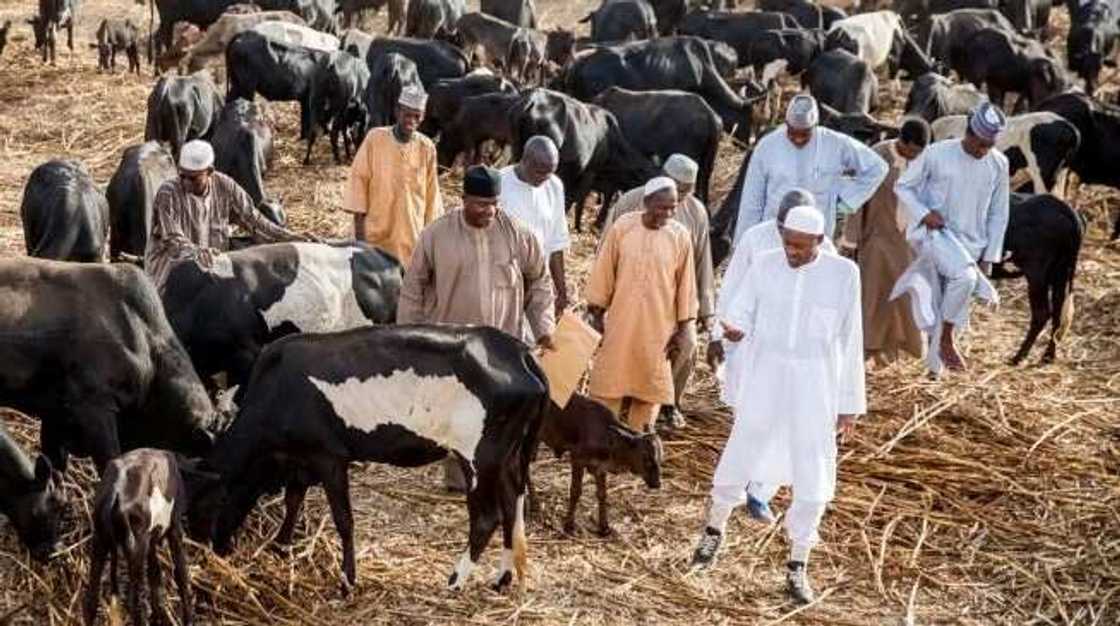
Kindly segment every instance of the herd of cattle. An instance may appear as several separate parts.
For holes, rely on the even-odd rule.
[[[964,115],[985,96],[1004,105],[1005,94],[1018,94],[1009,130],[1000,141],[1022,186],[1014,198],[1006,247],[1016,272],[998,266],[996,276],[1027,276],[1032,321],[1014,362],[1021,362],[1048,321],[1054,329],[1044,359],[1054,359],[1056,335],[1071,320],[1068,306],[1085,223],[1065,201],[1041,193],[1059,188],[1067,168],[1089,183],[1119,187],[1120,109],[1091,95],[1120,35],[1120,0],[1071,0],[1067,63],[1086,85],[1078,90],[1048,47],[1050,0],[899,0],[896,6],[854,14],[802,0],[759,0],[755,11],[687,6],[686,0],[607,0],[588,16],[590,39],[564,29],[540,30],[533,0],[482,0],[482,12],[468,14],[459,0],[389,0],[390,34],[374,37],[351,27],[356,12],[385,5],[381,0],[266,0],[250,6],[226,0],[153,0],[148,60],[181,73],[159,77],[148,100],[145,143],[127,148],[104,194],[82,163],[54,159],[28,177],[21,214],[29,258],[0,260],[0,403],[40,419],[42,455],[35,464],[0,430],[0,508],[35,556],[48,557],[57,538],[61,494],[56,484],[70,453],[91,457],[105,478],[95,504],[94,564],[86,616],[95,616],[100,569],[116,545],[126,546],[127,565],[140,581],[150,545],[167,536],[180,577],[182,516],[193,533],[228,551],[232,536],[262,494],[285,488],[287,515],[277,538],[289,542],[308,486],[323,484],[344,547],[344,578],[352,585],[355,573],[347,468],[352,460],[418,466],[452,453],[471,478],[469,547],[449,580],[459,589],[500,521],[504,547],[498,585],[506,585],[524,560],[523,500],[538,442],[571,455],[573,486],[565,528],[572,528],[584,469],[598,478],[601,532],[607,533],[605,472],[630,471],[657,488],[661,450],[656,436],[636,434],[578,395],[563,413],[548,401],[546,379],[524,344],[490,329],[393,326],[402,270],[397,260],[364,244],[271,244],[232,251],[229,265],[209,274],[188,263],[174,269],[162,298],[140,270],[157,188],[176,175],[175,158],[184,142],[200,137],[214,144],[217,168],[236,179],[268,218],[283,224],[284,212],[264,188],[274,142],[271,116],[254,98],[299,102],[306,164],[318,135],[329,134],[335,162],[348,158],[368,128],[394,123],[396,101],[403,87],[421,84],[430,95],[422,130],[436,141],[441,166],[483,158],[486,144],[519,148],[530,135],[548,134],[560,148],[560,176],[578,230],[585,198],[594,191],[606,198],[649,180],[674,151],[700,163],[697,194],[706,201],[724,133],[747,145],[772,123],[778,76],[795,75],[821,101],[822,123],[870,144],[896,133],[896,125],[878,120],[879,75],[912,80],[904,113],[931,120],[937,139],[964,134]],[[141,30],[128,20],[107,20],[97,29],[98,66],[112,72],[118,50],[140,71]],[[77,0],[40,0],[40,14],[30,20],[44,60],[53,59],[58,29],[72,33],[80,13]],[[711,222],[716,265],[729,250],[748,151],[737,183]],[[224,60],[227,86],[223,94],[205,67]],[[214,403],[220,380],[234,405],[225,411]],[[126,453],[137,448],[166,448],[186,456]],[[0,53],[11,26],[0,27]]]

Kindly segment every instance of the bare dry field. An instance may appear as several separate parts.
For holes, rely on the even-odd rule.
[[[545,514],[530,530],[531,578],[504,596],[487,588],[499,558],[495,540],[468,590],[454,595],[443,584],[466,540],[466,510],[461,498],[441,492],[437,466],[411,471],[367,464],[351,469],[358,549],[358,587],[350,597],[340,595],[338,542],[322,492],[312,490],[293,551],[280,555],[267,546],[282,517],[282,499],[267,498],[240,532],[237,551],[225,560],[194,544],[189,550],[201,624],[631,623],[754,624],[1120,624],[1120,334],[1120,253],[1105,240],[1119,198],[1114,190],[1085,187],[1075,203],[1091,222],[1078,269],[1076,319],[1054,365],[1037,366],[1040,349],[1023,368],[1005,365],[1027,328],[1026,283],[1002,283],[1000,311],[977,310],[968,344],[971,372],[930,383],[917,363],[900,363],[869,373],[869,413],[842,450],[838,495],[826,516],[810,569],[820,597],[817,603],[797,610],[784,599],[782,574],[787,551],[782,527],[751,524],[744,513],[733,518],[719,565],[707,575],[687,575],[687,563],[700,527],[712,471],[728,432],[730,418],[707,371],[700,371],[684,404],[690,426],[665,438],[664,488],[648,492],[636,477],[616,477],[610,485],[615,536],[603,539],[592,533],[593,496],[586,492],[577,537],[563,535],[560,520],[567,496],[568,465],[543,452],[533,471]],[[24,182],[34,167],[53,157],[84,161],[101,185],[107,184],[124,147],[142,141],[146,97],[154,80],[146,65],[142,76],[98,74],[90,43],[102,17],[128,15],[147,24],[147,7],[124,0],[85,2],[73,55],[62,49],[57,67],[42,66],[33,52],[30,28],[21,22],[36,11],[31,0],[0,0],[0,18],[16,21],[0,73],[0,255],[24,255],[19,210]],[[75,622],[87,572],[92,467],[83,461],[67,477],[66,553],[46,566],[31,561],[5,522],[0,522],[0,624],[62,624]],[[278,155],[267,183],[270,195],[283,198],[292,226],[332,237],[349,236],[349,220],[338,210],[345,168],[331,164],[327,142],[319,141],[310,167],[303,167],[295,106],[275,105]],[[544,26],[574,26],[594,1],[538,0]],[[733,182],[743,150],[727,143],[718,166],[713,199],[721,199]],[[594,248],[594,234],[582,233],[573,245],[574,293],[579,294]],[[4,423],[30,452],[37,449],[38,421],[4,411]],[[885,119],[894,119],[908,84],[888,95]],[[443,190],[454,207],[460,173],[446,172]],[[789,505],[785,489],[775,501],[778,511]],[[369,26],[384,31],[384,13]]]

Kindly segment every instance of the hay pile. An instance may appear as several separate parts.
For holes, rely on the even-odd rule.
[[[1054,366],[1013,368],[1004,365],[1023,335],[1027,316],[1023,282],[1002,284],[1003,310],[977,313],[967,352],[974,372],[931,384],[914,362],[877,369],[869,377],[871,411],[842,450],[838,496],[826,517],[811,568],[821,601],[798,612],[784,601],[781,575],[787,549],[780,528],[753,525],[736,515],[718,568],[702,577],[685,574],[716,459],[726,437],[729,418],[706,371],[699,374],[685,406],[690,426],[667,437],[664,489],[649,493],[632,476],[612,479],[612,539],[592,535],[593,497],[586,494],[575,539],[560,534],[560,517],[567,498],[567,465],[543,454],[533,473],[543,498],[544,518],[530,528],[532,577],[527,587],[499,596],[485,586],[497,568],[496,540],[467,592],[454,596],[442,587],[466,538],[466,510],[459,498],[440,492],[437,468],[402,470],[378,465],[351,470],[360,584],[350,599],[340,597],[338,542],[321,492],[312,491],[292,552],[278,555],[266,543],[282,518],[282,501],[269,497],[249,519],[229,560],[192,545],[190,553],[200,623],[337,624],[454,622],[647,623],[994,624],[1116,624],[1120,619],[1120,432],[1115,418],[1120,401],[1120,259],[1102,238],[1117,197],[1112,190],[1086,188],[1077,201],[1091,223],[1077,278],[1078,316]],[[100,183],[106,183],[124,146],[142,139],[144,102],[152,79],[99,75],[86,44],[101,17],[126,11],[138,20],[146,8],[88,1],[74,60],[62,53],[58,69],[42,68],[30,53],[30,34],[8,46],[0,66],[0,236],[4,254],[23,254],[18,209],[24,180],[34,166],[53,156],[71,155],[87,163]],[[75,622],[88,565],[88,503],[94,479],[89,463],[77,462],[66,479],[70,510],[65,554],[46,567],[30,562],[4,521],[0,523],[0,624],[54,624]],[[337,210],[345,169],[331,164],[326,141],[317,146],[312,167],[302,167],[294,106],[277,104],[278,154],[266,187],[284,200],[294,227],[336,237],[349,234],[348,217]],[[592,234],[575,236],[572,291],[579,294],[594,248]],[[717,200],[732,184],[742,151],[727,144],[714,182]],[[36,448],[38,422],[7,412],[2,421],[30,451]],[[544,24],[572,23],[587,7],[540,1]],[[0,20],[33,12],[29,1],[0,8]],[[457,195],[458,174],[443,177],[448,196]],[[894,111],[905,93],[892,93],[885,106]],[[785,490],[775,502],[780,511],[789,505]]]

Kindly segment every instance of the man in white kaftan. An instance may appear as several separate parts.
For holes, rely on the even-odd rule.
[[[820,250],[824,229],[824,217],[815,208],[804,206],[791,209],[782,228],[783,249],[765,252],[756,259],[745,278],[745,292],[731,312],[723,330],[730,341],[744,343],[736,353],[738,384],[731,400],[736,419],[714,475],[708,521],[692,559],[693,568],[705,568],[713,564],[733,507],[743,504],[748,480],[792,486],[793,502],[785,518],[791,545],[787,574],[788,591],[796,602],[809,603],[813,597],[806,570],[810,550],[819,540],[817,529],[826,507],[835,494],[838,430],[843,435],[866,409],[859,270],[850,260]]]
[[[896,195],[908,214],[910,240],[925,239],[923,231],[945,230],[951,238],[935,237],[930,241],[941,244],[934,252],[941,290],[939,310],[940,330],[931,335],[930,353],[938,357],[926,362],[935,375],[942,364],[952,370],[964,370],[966,365],[955,345],[955,332],[968,326],[970,299],[980,283],[980,276],[990,274],[991,264],[1002,260],[1003,242],[1009,218],[1009,188],[1008,159],[993,146],[1006,125],[1006,118],[995,105],[985,102],[973,112],[964,138],[944,140],[928,147],[899,178],[895,186]],[[962,246],[969,257],[962,261],[952,257]],[[953,238],[961,245],[951,245],[945,240]]]
[[[810,190],[816,200],[815,205],[825,216],[825,234],[832,237],[839,213],[851,213],[863,205],[872,196],[888,173],[888,164],[867,146],[846,135],[818,126],[819,114],[816,101],[811,96],[802,94],[794,97],[787,108],[786,123],[759,140],[750,158],[741,196],[733,244],[737,245],[745,230],[776,216],[781,198],[794,187]]]

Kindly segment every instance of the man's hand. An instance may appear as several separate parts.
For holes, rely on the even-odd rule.
[[[736,327],[721,320],[720,323],[723,328],[724,334],[724,338],[731,342],[736,343],[740,341],[744,338],[745,334],[743,330]]]
[[[675,330],[669,339],[666,345],[665,352],[666,356],[669,360],[673,360],[681,351],[681,344],[687,331],[688,322],[678,324]]]
[[[844,443],[847,437],[852,431],[855,425],[855,416],[851,414],[841,414],[838,416],[837,431],[840,443]]]
[[[710,341],[707,347],[706,358],[709,367],[714,373],[725,360],[725,352],[722,341]]]
[[[978,264],[980,270],[983,275],[989,277],[991,276],[992,267],[992,263],[988,261],[980,261]]]
[[[543,335],[537,339],[537,347],[543,350],[549,350],[547,351],[555,350],[551,335]]]
[[[929,229],[932,230],[939,230],[945,227],[944,217],[936,210],[930,210],[922,220],[921,223]]]
[[[588,324],[600,334],[604,334],[604,309],[597,307],[588,307]]]

